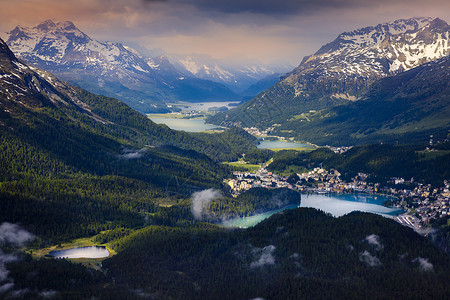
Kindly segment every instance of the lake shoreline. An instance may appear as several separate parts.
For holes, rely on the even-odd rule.
[[[386,202],[386,199],[380,203],[373,198],[379,197],[386,198],[386,196],[371,194],[361,194],[357,193],[337,194],[336,193],[330,194],[302,193],[301,196],[300,204],[291,204],[278,209],[260,213],[245,217],[240,217],[223,221],[219,225],[230,228],[247,228],[252,227],[274,214],[289,209],[293,209],[301,207],[307,208],[308,207],[320,210],[330,214],[336,218],[354,211],[362,211],[376,214],[391,218],[401,215],[405,213],[402,209],[393,208],[384,206],[382,203]],[[352,195],[356,197],[368,197],[374,199],[371,201],[358,201],[347,199],[337,196],[345,196],[347,195]],[[334,202],[342,206],[344,203],[344,207],[335,208],[334,214],[332,205],[325,209],[319,205],[324,203],[324,201],[330,201]],[[306,204],[303,196],[310,197],[321,197],[314,205]],[[344,208],[344,213],[342,210]]]

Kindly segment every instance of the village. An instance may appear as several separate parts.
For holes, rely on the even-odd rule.
[[[408,187],[415,187],[411,189],[405,189],[405,179],[401,178],[391,178],[388,186],[382,186],[378,183],[368,182],[369,174],[360,173],[347,183],[340,178],[341,174],[335,169],[326,170],[322,168],[315,168],[308,172],[288,177],[281,176],[268,171],[264,165],[254,173],[238,171],[233,171],[233,178],[223,180],[230,186],[232,195],[235,197],[244,191],[254,187],[277,188],[287,188],[296,190],[302,193],[321,194],[337,194],[352,193],[375,194],[381,195],[389,197],[390,201],[385,204],[391,206],[405,210],[405,213],[394,218],[398,222],[415,230],[419,231],[433,219],[450,216],[450,181],[444,181],[444,185],[439,188],[433,188],[429,185],[420,183],[416,183],[412,180],[408,182]]]

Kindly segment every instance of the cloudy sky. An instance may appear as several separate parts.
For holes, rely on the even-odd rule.
[[[296,66],[304,56],[314,52],[322,45],[332,40],[342,32],[403,18],[418,16],[438,17],[450,23],[450,1],[446,0],[250,0],[62,0],[0,0],[0,31],[4,32],[9,31],[17,25],[34,26],[47,19],[68,20],[73,21],[77,27],[95,39],[102,40],[118,41],[134,45],[139,44],[149,49],[160,48],[172,53],[203,53],[218,58],[256,59],[267,63],[276,60],[286,60]]]

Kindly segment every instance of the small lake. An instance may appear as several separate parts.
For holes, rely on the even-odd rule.
[[[49,256],[56,258],[105,258],[109,256],[109,251],[105,248],[107,247],[91,246],[87,246],[89,247],[80,247],[62,250],[57,250],[49,252]]]
[[[282,149],[287,148],[285,149],[294,148],[311,148],[311,146],[307,144],[298,143],[294,142],[282,141],[260,141],[260,144],[257,145],[257,148],[262,149]]]
[[[174,130],[180,130],[188,132],[199,132],[214,129],[221,128],[217,126],[209,124],[205,124],[205,121],[202,119],[185,119],[169,118],[153,117],[149,114],[149,118],[154,122],[158,124],[165,124],[170,128]]]
[[[336,217],[338,217],[349,213],[353,211],[359,211],[377,214],[390,218],[404,212],[400,209],[384,207],[382,205],[388,198],[382,196],[357,194],[335,195],[314,195],[302,195],[300,207],[304,207],[315,208],[331,214]],[[221,224],[226,227],[233,227],[246,228],[254,226],[263,220],[273,215],[274,214],[287,209],[293,209],[299,207],[298,205],[291,205],[280,209],[245,218],[238,218],[225,221]]]

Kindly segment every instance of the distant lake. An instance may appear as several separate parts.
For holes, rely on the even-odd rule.
[[[300,207],[306,207],[315,208],[331,214],[336,217],[338,217],[349,213],[353,211],[359,211],[377,214],[391,218],[396,215],[403,213],[403,210],[394,208],[388,208],[381,205],[389,198],[374,195],[352,194],[347,194],[345,195],[302,195]],[[224,221],[221,225],[228,227],[235,227],[246,228],[254,226],[263,220],[278,212],[288,209],[293,209],[299,207],[298,205],[291,205],[280,209],[245,218],[240,218]]]
[[[206,124],[203,119],[183,119],[169,118],[153,117],[149,114],[149,118],[154,122],[158,124],[165,124],[170,128],[176,130],[182,130],[188,132],[198,132],[203,131],[220,128],[216,125]]]
[[[189,132],[198,132],[221,128],[215,125],[208,124],[207,125],[203,119],[181,119],[166,117],[168,118],[162,117],[160,113],[155,116],[152,116],[152,114],[148,114],[148,117],[154,122],[158,124],[163,124],[167,125],[171,129]],[[231,106],[228,104],[234,104],[241,103],[238,101],[228,101],[224,102],[210,102],[188,103],[184,103],[181,106],[182,111],[208,111],[209,108],[214,107],[221,107],[225,106],[230,109],[235,106]],[[168,116],[171,114],[167,114]]]
[[[306,147],[311,148],[311,146],[307,144],[298,143],[294,142],[282,141],[260,141],[260,145],[257,145],[257,148],[262,149],[276,149],[291,148],[295,148]]]
[[[62,250],[57,250],[49,252],[49,256],[56,258],[105,258],[109,256],[109,251],[104,247],[93,246],[90,246],[86,247],[80,247]]]

